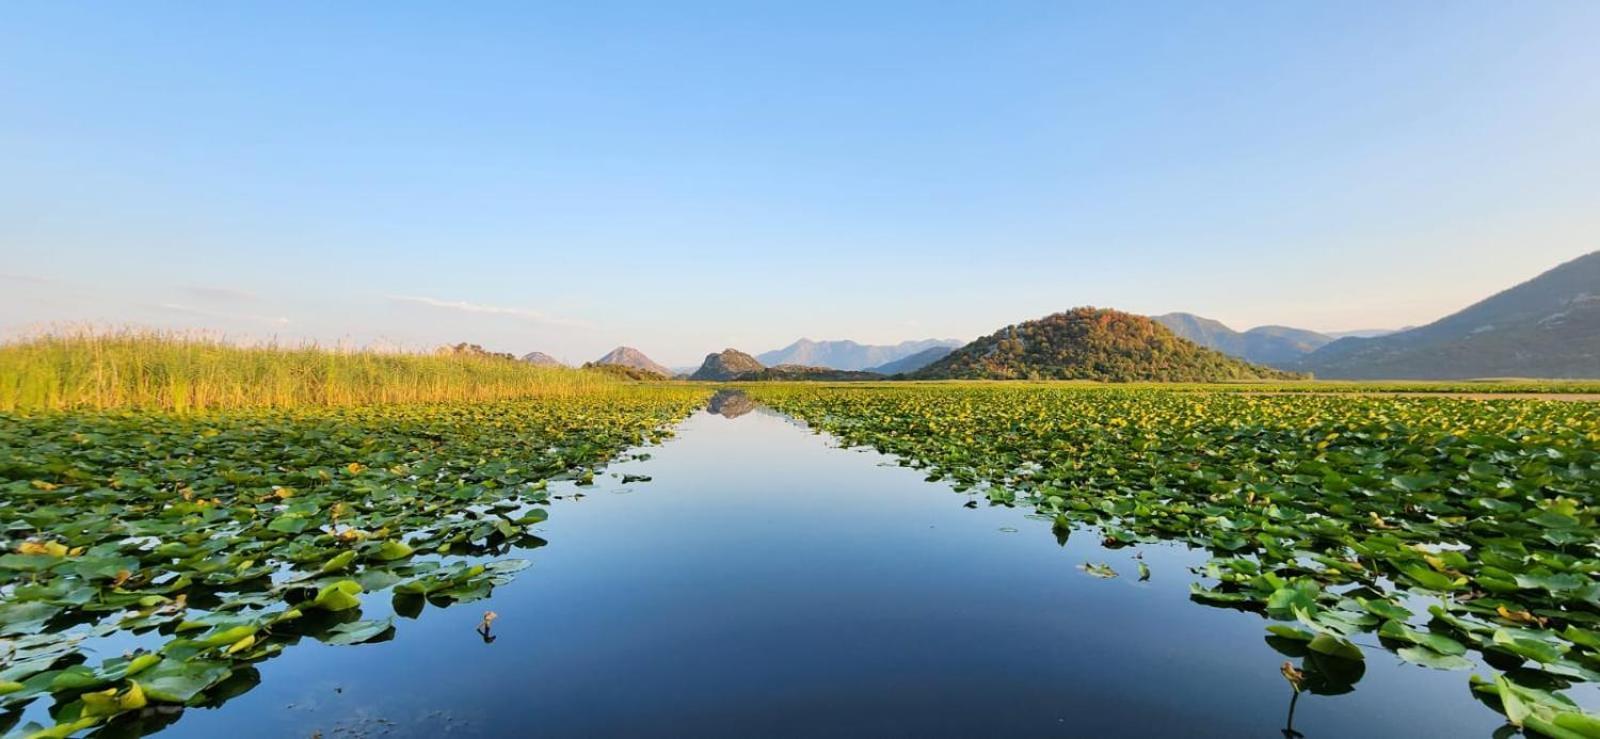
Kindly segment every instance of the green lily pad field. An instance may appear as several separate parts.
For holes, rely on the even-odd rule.
[[[398,613],[483,599],[528,563],[504,556],[512,547],[537,545],[529,528],[545,519],[551,480],[589,481],[601,466],[632,448],[658,441],[709,393],[691,386],[642,387],[608,383],[587,392],[527,400],[190,413],[95,411],[0,414],[0,632],[0,729],[19,736],[61,737],[117,728],[120,720],[163,707],[214,705],[251,686],[253,665],[309,639],[332,645],[351,645],[395,636],[393,620],[363,618],[363,605],[382,598]]]
[[[1584,401],[1345,392],[1243,392],[1227,386],[944,383],[760,383],[739,395],[855,446],[871,447],[991,505],[1031,509],[1039,532],[1095,536],[1104,548],[1134,551],[1134,565],[1089,560],[1076,568],[1098,580],[1185,577],[1192,603],[1261,617],[1263,641],[1283,655],[1286,690],[1332,695],[1353,689],[1372,650],[1384,650],[1420,670],[1460,671],[1461,686],[1524,733],[1554,737],[1600,736],[1596,717],[1570,697],[1600,679],[1600,551],[1595,519],[1600,488],[1600,404]],[[187,409],[44,408],[0,413],[0,730],[15,736],[139,735],[178,718],[183,707],[214,707],[249,690],[260,680],[256,666],[306,642],[341,647],[405,638],[405,619],[431,607],[483,601],[530,563],[519,556],[543,542],[531,530],[545,520],[554,482],[580,492],[604,466],[663,439],[715,389],[694,383],[604,383],[568,392],[513,399]],[[1162,541],[1203,550],[1203,563],[1184,573],[1160,572],[1137,553]],[[495,614],[487,612],[481,627],[487,640]]]
[[[1379,646],[1422,668],[1463,671],[1462,683],[1515,726],[1553,737],[1600,736],[1600,720],[1577,707],[1562,691],[1600,679],[1600,403],[1545,400],[1329,395],[1259,395],[1172,389],[933,383],[895,386],[750,386],[751,397],[852,445],[873,447],[962,490],[981,490],[993,504],[1028,506],[1049,520],[1060,537],[1087,527],[1113,547],[1172,540],[1208,550],[1209,561],[1189,574],[1194,602],[1256,613],[1268,621],[1262,637],[1297,662],[1284,665],[1293,688],[1337,692],[1358,678],[1368,648]],[[1117,573],[1103,564],[1084,564],[1088,574],[1111,578]],[[1493,670],[1472,675],[1469,652]]]

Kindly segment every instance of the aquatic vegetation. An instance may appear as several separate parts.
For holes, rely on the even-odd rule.
[[[1424,380],[1398,381],[1363,381],[1329,380],[1278,382],[1178,383],[1165,384],[1135,383],[1125,386],[1175,391],[1266,393],[1413,394],[1496,395],[1506,394],[1527,395],[1600,395],[1600,381],[1569,379],[1486,379],[1481,380],[1428,381]]]
[[[1474,396],[1487,395],[1600,396],[1600,381],[1569,379],[1500,379],[1433,381],[1416,380],[1384,381],[1310,380],[1278,381],[1174,382],[1103,382],[1087,380],[896,380],[887,379],[853,382],[845,386],[854,388],[891,387],[902,388],[920,386],[949,388],[960,387],[1003,387],[1010,388],[1152,390],[1176,392],[1263,394],[1429,394]],[[757,387],[756,383],[744,383],[741,387]]]
[[[1470,688],[1514,724],[1552,736],[1583,735],[1593,722],[1561,692],[1578,683],[1600,683],[1600,595],[1594,501],[1600,479],[1600,406],[1583,402],[1223,393],[1188,387],[886,383],[865,385],[766,384],[717,398],[713,409],[734,418],[763,402],[855,443],[876,447],[997,505],[1035,507],[1062,539],[1087,526],[1110,548],[1173,539],[1212,551],[1191,596],[1196,602],[1256,612],[1268,618],[1267,642],[1295,660],[1283,674],[1297,694],[1344,692],[1363,675],[1363,645],[1381,644],[1407,662],[1434,669],[1496,668]],[[674,422],[712,396],[712,388],[685,384],[631,385],[604,379],[585,390],[496,402],[174,412],[75,410],[0,414],[0,731],[59,737],[99,730],[150,731],[185,706],[216,705],[252,687],[258,663],[308,640],[341,647],[404,637],[404,621],[428,607],[483,600],[530,563],[509,554],[542,543],[529,530],[544,519],[552,480],[582,485],[625,450],[660,439]],[[1137,557],[1133,568],[1083,561],[1087,576],[1146,581],[1152,569]],[[477,635],[492,643],[497,615],[485,610]]]
[[[529,527],[544,520],[549,481],[591,481],[596,469],[629,448],[658,440],[710,393],[691,387],[611,387],[587,394],[518,401],[174,415],[124,412],[0,414],[0,669],[0,717],[18,722],[22,705],[49,695],[53,725],[26,725],[23,735],[66,736],[159,705],[202,705],[248,688],[249,667],[308,637],[335,646],[389,638],[396,630],[392,618],[362,619],[362,605],[387,592],[397,615],[415,615],[427,604],[479,601],[529,563],[496,558],[515,546],[537,546]],[[136,645],[124,655],[90,664],[88,647],[111,636]]]
[[[1116,570],[1109,565],[1104,563],[1090,563],[1086,562],[1079,568],[1091,576],[1103,579],[1116,578],[1119,574]]]
[[[1469,651],[1499,672],[1473,689],[1514,724],[1554,736],[1584,735],[1595,723],[1558,692],[1575,684],[1600,682],[1600,416],[1600,403],[1530,400],[1211,393],[1140,388],[926,384],[918,385],[751,387],[752,397],[853,445],[873,446],[960,488],[983,490],[994,505],[1026,504],[1054,520],[1059,537],[1080,526],[1097,528],[1108,547],[1174,539],[1212,552],[1191,592],[1194,601],[1261,613],[1270,620],[1268,643],[1303,662],[1290,682],[1313,692],[1340,692],[1360,677],[1363,651],[1354,638],[1367,633],[1407,662],[1434,669],[1470,669]]]
[[[94,333],[82,332],[0,344],[0,411],[133,408],[182,412],[247,408],[337,407],[369,404],[498,400],[583,394],[619,384],[620,380],[600,373],[537,365],[471,352],[430,355],[335,350],[316,347],[236,346],[214,338],[147,332]]]

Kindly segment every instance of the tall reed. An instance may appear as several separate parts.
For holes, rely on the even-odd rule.
[[[240,347],[217,338],[132,330],[112,332],[78,332],[46,335],[0,345],[0,411],[132,408],[185,411],[238,408],[332,406],[578,395],[619,386],[619,380],[596,372],[530,365],[508,359],[463,355],[427,355],[304,347]]]

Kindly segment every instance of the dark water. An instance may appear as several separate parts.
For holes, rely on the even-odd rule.
[[[1048,525],[1016,509],[963,506],[971,499],[871,452],[841,450],[786,420],[760,410],[731,418],[700,412],[648,460],[619,464],[582,499],[557,501],[541,533],[549,545],[524,554],[534,565],[487,601],[429,610],[401,623],[393,642],[336,648],[308,642],[260,665],[261,685],[215,709],[191,709],[162,735],[204,737],[350,736],[883,735],[984,735],[1281,737],[1292,692],[1278,670],[1285,658],[1267,645],[1261,617],[1191,603],[1186,592],[1201,554],[1164,546],[1141,548],[1153,579],[1138,583],[1132,549],[1104,550],[1088,531],[1059,546]],[[1470,696],[1465,675],[1408,666],[1375,648],[1354,691],[1340,696],[1302,695],[1293,728],[1308,737],[1490,736],[1501,719]],[[1077,569],[1086,561],[1107,562],[1123,576],[1102,581]],[[473,631],[486,607],[500,614],[490,644]],[[650,483],[619,483],[623,473],[651,475]]]

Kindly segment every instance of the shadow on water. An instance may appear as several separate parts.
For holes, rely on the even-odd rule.
[[[557,502],[535,541],[508,542],[496,554],[529,557],[535,544],[534,567],[478,603],[445,609],[420,598],[393,600],[400,634],[391,641],[338,649],[309,642],[257,665],[230,701],[188,709],[180,722],[155,714],[129,735],[162,727],[177,736],[328,736],[863,735],[1258,736],[1489,736],[1500,718],[1475,702],[1458,674],[1421,670],[1379,653],[1355,665],[1307,651],[1303,643],[1263,635],[1262,621],[1225,608],[1195,608],[1187,588],[1206,553],[1160,544],[1128,546],[1062,530],[978,490],[961,491],[870,450],[844,450],[732,390],[720,393],[663,445],[612,466],[590,486],[552,485]]]

